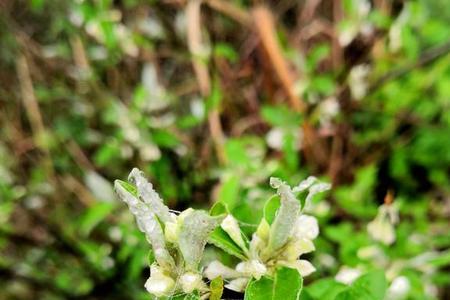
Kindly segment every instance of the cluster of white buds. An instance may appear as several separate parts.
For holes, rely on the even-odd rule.
[[[169,210],[139,169],[133,169],[130,174],[129,179],[130,184],[119,180],[115,181],[115,188],[118,195],[129,207],[136,219],[139,228],[145,235],[151,246],[156,261],[150,267],[151,274],[145,285],[146,289],[156,297],[166,297],[181,293],[189,294],[195,291],[203,295],[209,292],[207,285],[203,281],[199,265],[208,236],[221,221],[224,217],[213,217],[203,211],[188,209],[177,215]]]
[[[297,186],[292,188],[284,182],[276,178],[271,178],[270,183],[273,188],[277,189],[277,197],[273,197],[269,202],[277,203],[275,211],[272,211],[272,217],[266,215],[260,223],[250,242],[246,241],[240,229],[237,221],[230,214],[222,221],[221,227],[242,250],[246,257],[245,260],[236,265],[234,269],[224,265],[218,261],[211,262],[205,270],[204,275],[210,280],[220,276],[228,282],[224,287],[239,292],[243,292],[251,279],[259,279],[265,275],[273,275],[278,267],[283,266],[298,270],[301,276],[307,276],[316,270],[309,261],[299,258],[304,254],[314,251],[315,247],[312,241],[318,236],[319,232],[318,222],[314,217],[302,214],[301,202],[297,199],[296,194],[308,191],[304,206],[308,205],[314,195],[330,188],[329,184],[321,183],[314,177],[309,177]]]

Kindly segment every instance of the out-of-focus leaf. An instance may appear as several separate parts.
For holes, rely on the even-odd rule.
[[[84,236],[88,236],[95,227],[103,220],[108,216],[109,216],[116,206],[115,204],[107,202],[97,202],[91,207],[80,217],[79,222],[79,232]]]
[[[373,271],[366,274],[357,279],[352,285],[340,293],[336,296],[335,300],[358,300],[362,299],[373,300],[383,300],[387,289],[387,284],[385,276],[382,271]]]
[[[221,185],[219,190],[218,197],[218,201],[219,201],[227,205],[228,209],[233,210],[235,207],[239,199],[240,188],[240,184],[239,179],[237,176],[229,176]]]

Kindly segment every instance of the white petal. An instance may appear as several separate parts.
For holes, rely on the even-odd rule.
[[[296,222],[295,227],[294,236],[298,238],[299,239],[304,238],[312,240],[316,238],[318,236],[319,232],[319,228],[317,219],[315,217],[303,214],[301,215],[300,215]]]
[[[385,218],[380,218],[378,217],[368,224],[367,229],[369,234],[374,240],[379,241],[385,244],[386,245],[390,245],[395,242],[396,237],[395,235],[395,231],[393,225]]]
[[[304,277],[309,275],[315,271],[316,270],[314,266],[309,262],[305,260],[298,260],[294,261],[279,261],[278,264],[284,266],[295,269],[297,269],[301,276]]]
[[[316,271],[315,267],[308,261],[304,260],[298,260],[297,263],[298,266],[297,269],[301,275],[303,277],[307,276]]]
[[[225,279],[234,278],[241,276],[241,274],[233,269],[224,265],[220,262],[216,260],[212,262],[208,265],[204,271],[204,276],[209,279],[212,280],[220,276]]]
[[[357,269],[348,267],[347,266],[343,266],[343,268],[342,266],[337,274],[336,273],[335,280],[337,281],[346,284],[350,284],[355,280],[361,275],[361,271]]]
[[[248,261],[239,263],[236,267],[236,271],[237,271],[244,274],[248,276],[254,277],[256,279],[260,279],[267,271],[267,269],[265,265],[257,260],[252,260]]]
[[[398,300],[406,298],[411,288],[411,285],[407,277],[403,276],[399,276],[394,279],[391,284],[387,292],[387,299]]]
[[[239,278],[229,282],[229,283],[225,285],[226,288],[237,292],[243,292],[245,289],[249,281],[249,279],[247,278]]]
[[[282,255],[288,260],[297,260],[300,255],[314,251],[315,249],[314,245],[311,240],[307,239],[297,239],[288,243],[288,244],[285,250]]]

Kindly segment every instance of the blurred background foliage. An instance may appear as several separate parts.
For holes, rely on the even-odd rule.
[[[206,208],[218,200],[226,202],[250,234],[261,217],[262,206],[269,196],[268,177],[277,175],[294,185],[311,173],[333,183],[333,191],[326,198],[316,199],[310,213],[320,218],[321,234],[311,258],[318,270],[305,284],[316,282],[316,293],[320,288],[320,278],[333,277],[343,268],[365,271],[374,268],[384,268],[389,280],[401,275],[411,282],[407,299],[449,299],[450,135],[450,13],[446,0],[333,0],[276,1],[224,0],[89,0],[62,1],[40,0],[0,0],[0,299],[149,299],[142,282],[148,277],[147,256],[149,247],[124,205],[115,198],[111,183],[115,178],[124,178],[134,165],[144,170],[171,208],[180,210],[190,206]],[[400,212],[396,243],[388,246],[373,240],[365,229],[390,191]]]

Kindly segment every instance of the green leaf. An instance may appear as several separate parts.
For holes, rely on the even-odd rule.
[[[217,216],[222,215],[229,214],[229,211],[227,205],[222,202],[218,201],[212,206],[209,212],[210,215],[213,216]]]
[[[268,277],[263,277],[259,280],[254,280],[249,283],[246,289],[244,299],[247,300],[295,300],[299,299],[303,284],[303,280],[297,270],[284,267],[280,267],[277,271],[274,278],[272,279]]]
[[[281,205],[280,198],[278,195],[274,195],[276,196],[271,197],[266,203],[264,207],[264,217],[266,221],[270,224],[272,224],[274,219],[275,219],[276,213],[280,206]]]
[[[155,261],[155,255],[152,249],[150,251],[149,249],[148,258],[148,263],[150,267]]]
[[[326,278],[316,281],[305,289],[308,293],[312,299],[329,300],[335,299],[336,295],[348,287],[344,284],[337,282],[332,278]]]
[[[211,293],[209,299],[210,300],[220,300],[223,292],[223,281],[222,277],[219,276],[211,281],[210,284],[210,289]]]
[[[127,182],[120,180],[116,180],[115,183],[117,183],[121,185],[124,189],[135,197],[138,197],[137,188],[133,185]]]
[[[299,126],[301,119],[301,115],[295,112],[285,105],[266,105],[261,108],[261,115],[264,120],[268,123],[273,126],[287,127],[294,126]]]
[[[237,203],[239,199],[240,186],[239,179],[237,176],[231,176],[225,180],[220,187],[218,194],[218,201],[222,202],[222,203],[226,204],[229,209],[232,210],[235,208]]]
[[[236,257],[242,260],[246,260],[247,259],[243,251],[231,238],[222,228],[218,227],[214,229],[214,230],[210,235],[208,241],[210,243],[221,249],[227,253]]]
[[[114,210],[115,206],[113,203],[105,202],[99,202],[93,206],[88,209],[80,219],[78,228],[80,233],[85,237],[89,235],[94,228]]]
[[[361,299],[372,300],[383,300],[387,289],[387,284],[384,273],[381,271],[373,271],[366,274],[357,279],[353,284],[342,292],[338,294],[335,300],[357,300]]]

